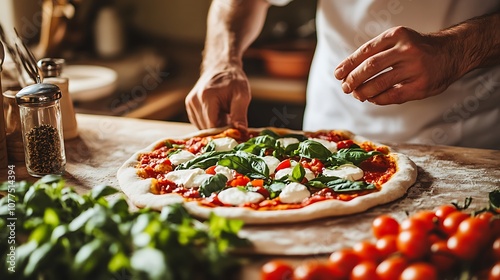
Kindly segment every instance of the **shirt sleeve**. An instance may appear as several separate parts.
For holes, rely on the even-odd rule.
[[[293,0],[267,0],[271,5],[280,6],[284,6],[290,3]]]

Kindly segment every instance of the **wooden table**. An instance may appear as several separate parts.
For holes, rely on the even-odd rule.
[[[366,212],[345,217],[331,218],[295,224],[256,226],[246,226],[241,232],[242,236],[250,238],[256,245],[256,253],[260,255],[286,255],[298,262],[312,258],[323,258],[333,251],[342,247],[352,245],[357,241],[371,238],[370,228],[371,222],[379,214],[390,214],[399,219],[404,219],[408,213],[424,209],[431,209],[436,206],[454,201],[462,202],[467,197],[473,197],[472,207],[479,208],[486,205],[488,192],[500,187],[500,151],[443,146],[431,146],[407,144],[389,144],[396,150],[406,154],[417,164],[419,173],[416,184],[412,186],[404,197],[394,202],[374,208]],[[116,172],[123,162],[138,150],[143,148],[158,139],[168,137],[178,137],[196,131],[195,127],[189,124],[103,116],[77,114],[80,137],[66,142],[67,168],[64,178],[80,192],[85,192],[100,183],[118,187]],[[245,269],[245,279],[259,279],[256,275],[261,264],[270,257],[257,257],[255,261]],[[16,167],[16,180],[26,179],[35,180],[27,175],[23,163],[13,163]],[[6,179],[6,172],[2,172],[2,180]]]

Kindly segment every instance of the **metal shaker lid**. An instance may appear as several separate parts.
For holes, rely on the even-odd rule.
[[[16,95],[16,101],[18,105],[27,104],[41,104],[53,102],[60,99],[62,95],[59,87],[53,84],[43,83],[33,84],[25,87],[19,91]]]
[[[62,58],[41,58],[37,63],[38,66],[42,72],[44,77],[55,77],[60,76],[64,66],[65,62],[66,61]]]

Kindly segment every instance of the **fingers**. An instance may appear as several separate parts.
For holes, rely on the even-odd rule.
[[[412,73],[398,67],[393,68],[391,67],[365,82],[356,88],[352,93],[355,98],[361,101],[364,101],[371,98],[383,93],[395,85],[404,81],[411,78]]]
[[[334,74],[337,79],[342,80],[346,79],[349,74],[362,63],[368,58],[373,56],[378,53],[382,52],[390,48],[393,44],[392,40],[387,40],[382,34],[369,41],[361,46],[353,53],[338,65],[335,70]],[[378,71],[384,70],[383,68]],[[373,73],[375,74],[379,72]]]

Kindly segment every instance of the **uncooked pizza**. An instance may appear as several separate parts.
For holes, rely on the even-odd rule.
[[[327,130],[308,132],[274,128],[250,129],[246,131],[230,129],[208,130],[177,139],[162,139],[139,151],[126,161],[117,174],[120,187],[133,204],[141,208],[146,207],[160,210],[169,204],[182,203],[190,213],[201,218],[207,218],[212,213],[229,218],[239,219],[249,224],[289,223],[363,212],[370,208],[393,201],[403,196],[416,180],[417,170],[415,165],[406,155],[394,152],[388,146],[379,144],[344,130]]]

